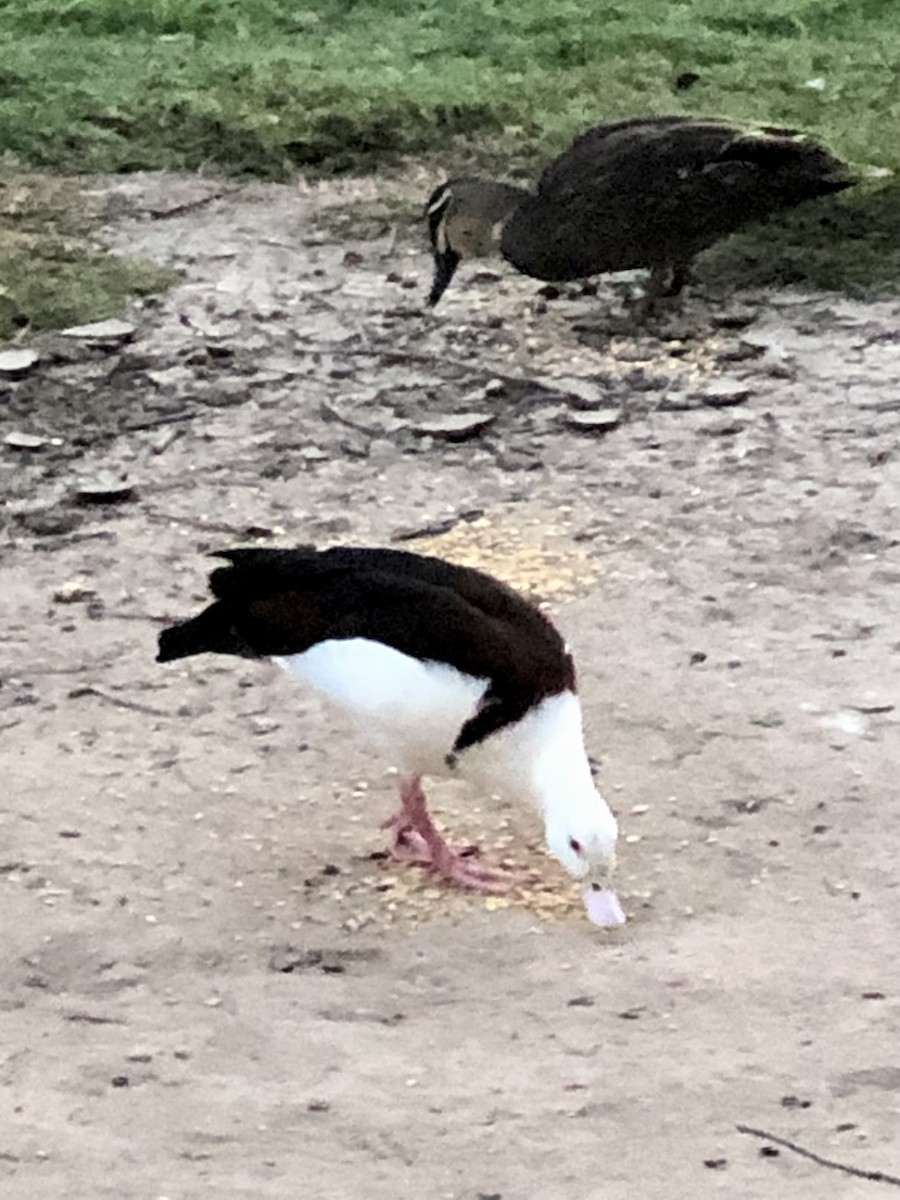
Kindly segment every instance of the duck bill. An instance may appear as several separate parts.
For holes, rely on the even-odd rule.
[[[588,884],[583,888],[584,903],[588,918],[592,924],[603,927],[613,927],[625,924],[627,919],[616,893],[611,890]]]
[[[443,251],[434,253],[434,273],[432,285],[428,300],[430,306],[435,306],[449,285],[461,260],[461,256],[454,250],[449,247]]]

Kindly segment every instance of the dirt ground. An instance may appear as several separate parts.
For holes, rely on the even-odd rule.
[[[85,185],[111,245],[184,270],[181,286],[133,311],[133,340],[48,337],[31,374],[0,389],[0,435],[31,433],[40,446],[0,445],[6,523],[2,546],[2,981],[0,1168],[3,1198],[303,1197],[318,1200],[682,1200],[722,1196],[847,1200],[887,1189],[737,1130],[744,1122],[861,1170],[900,1174],[900,929],[897,681],[900,664],[900,305],[791,294],[693,297],[681,314],[630,336],[614,288],[541,300],[533,280],[466,269],[434,315],[421,311],[430,265],[411,223],[431,181],[411,175],[389,182],[217,191],[211,182],[140,176]],[[542,855],[540,822],[520,804],[435,785],[434,809],[446,827],[541,873],[546,885],[507,903],[450,893],[380,858],[396,780],[335,713],[264,665],[208,658],[162,668],[153,661],[160,624],[202,604],[209,549],[307,541],[400,544],[478,563],[546,599],[576,654],[592,755],[623,830],[619,891],[631,921],[622,931],[590,928],[564,879]],[[455,442],[440,421],[463,413],[482,414]],[[605,432],[576,423],[611,408]]]

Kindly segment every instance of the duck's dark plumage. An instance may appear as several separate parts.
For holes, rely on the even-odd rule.
[[[358,638],[379,642],[419,660],[447,663],[464,674],[489,681],[481,706],[460,732],[452,749],[457,753],[520,717],[541,698],[575,688],[574,665],[557,630],[531,602],[485,573],[434,558],[393,549],[338,547],[322,550],[307,546],[289,550],[243,548],[218,553],[231,564],[212,571],[209,584],[216,601],[195,618],[162,631],[157,661],[164,662],[209,651],[255,658],[301,654],[320,642]]]
[[[421,776],[459,773],[486,790],[532,800],[543,816],[548,848],[571,874],[582,881],[588,917],[597,924],[620,924],[625,918],[617,898],[607,885],[614,863],[618,824],[594,784],[585,748],[572,659],[557,630],[531,602],[483,572],[394,549],[301,547],[291,550],[240,548],[220,554],[228,563],[210,573],[213,602],[197,616],[160,633],[158,660],[164,662],[206,652],[272,658],[285,672],[313,686],[360,720],[371,740],[386,749],[400,768],[401,810],[386,824],[392,831],[392,855],[418,863],[446,881],[482,891],[504,890],[513,881],[448,843],[429,815]]]
[[[778,211],[849,187],[853,181],[845,166],[820,145],[802,138],[795,130],[767,127],[749,131],[731,123],[666,117],[631,120],[600,126],[586,132],[544,170],[535,192],[514,209],[502,232],[501,251],[518,270],[543,280],[562,280],[633,268],[683,264],[722,237],[751,222],[762,220]]]
[[[462,257],[486,252],[490,231],[499,231],[499,250],[521,272],[546,281],[575,280],[602,273],[641,268],[674,273],[677,291],[694,256],[722,237],[777,212],[847,188],[856,182],[848,168],[822,145],[791,129],[766,126],[755,128],[729,121],[678,116],[632,118],[591,128],[546,167],[533,193],[475,178],[453,179],[433,193],[427,209],[435,260],[435,277],[429,302],[437,303]]]

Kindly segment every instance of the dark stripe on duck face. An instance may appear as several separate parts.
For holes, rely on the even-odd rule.
[[[446,231],[446,218],[452,199],[452,190],[449,182],[439,186],[429,198],[426,208],[430,239],[434,257],[434,273],[428,300],[430,306],[436,305],[452,280],[462,257],[448,242]]]
[[[213,571],[209,583],[218,600],[193,619],[162,632],[158,661],[211,652],[257,657],[283,657],[300,654],[324,641],[360,638],[381,643],[421,661],[443,662],[470,677],[490,681],[479,708],[461,730],[453,750],[458,752],[514,722],[542,698],[575,689],[574,664],[557,630],[532,603],[482,572],[402,551],[361,548],[337,548],[321,552],[307,546],[296,551],[238,550],[224,553],[233,565]]]
[[[446,247],[439,244],[439,230],[448,207],[452,198],[452,192],[449,183],[444,183],[434,190],[427,202],[425,211],[428,222],[430,239],[432,247],[436,252],[443,251]]]

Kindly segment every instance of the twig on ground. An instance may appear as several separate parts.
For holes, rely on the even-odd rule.
[[[142,211],[152,220],[163,220],[178,217],[195,211],[224,197],[233,195],[239,188],[220,190],[199,199],[176,205],[166,209],[156,209],[148,208]]]
[[[760,1129],[739,1123],[735,1126],[739,1132],[753,1136],[785,1148],[821,1166],[873,1182],[879,1182],[900,1187],[900,1177],[880,1171],[870,1171],[828,1159],[789,1140]]]
[[[148,431],[162,426],[195,419],[202,414],[199,409],[154,418],[124,426],[123,432],[130,433]]]
[[[68,699],[74,699],[86,696],[95,696],[104,701],[119,707],[151,716],[167,718],[172,717],[172,713],[120,697],[112,695],[93,686],[90,685],[74,689],[68,693]]]
[[[275,532],[272,528],[252,524],[238,525],[222,522],[209,521],[187,515],[172,514],[148,509],[145,514],[148,520],[169,524],[184,525],[204,533],[223,534],[234,537],[261,539],[275,537]]]

